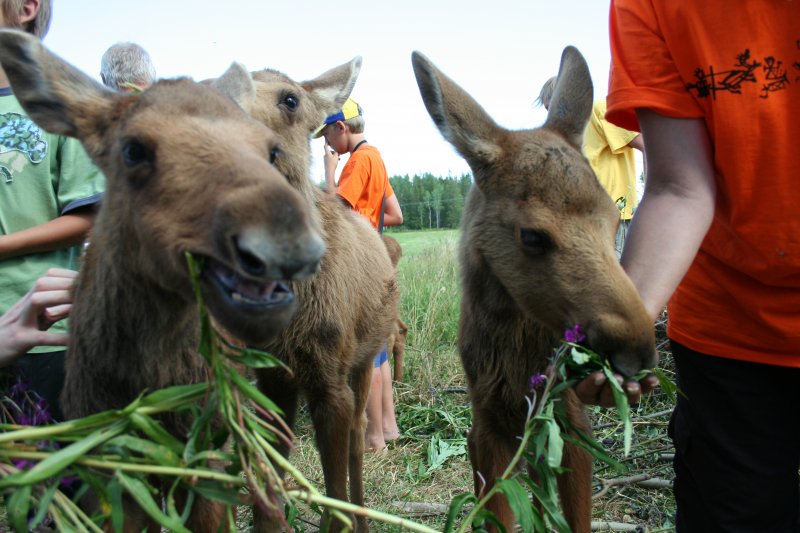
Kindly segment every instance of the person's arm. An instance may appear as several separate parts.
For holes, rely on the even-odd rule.
[[[630,141],[627,145],[638,150],[644,154],[645,150],[645,146],[643,136],[642,134],[639,134]],[[643,170],[644,176],[647,176],[647,162],[645,157],[643,160]]]
[[[653,320],[659,315],[693,261],[713,218],[716,192],[711,147],[707,130],[703,119],[678,119],[666,117],[648,110],[639,109],[637,115],[647,146],[645,153],[648,169],[648,177],[643,198],[627,236],[621,260],[623,266],[639,292],[647,312]],[[613,397],[604,376],[593,374],[574,388],[584,403],[614,406]],[[636,403],[643,392],[647,392],[658,383],[651,377],[642,383],[626,382],[625,387],[631,402]]]
[[[644,146],[643,135],[639,134],[631,140],[628,144],[630,146],[642,152],[644,152]]]
[[[45,331],[56,322],[68,316],[71,310],[72,290],[77,274],[74,270],[52,268],[36,282],[29,292],[0,317],[0,367],[8,365],[35,346],[44,345],[52,345],[56,346],[67,345],[68,335],[64,333],[52,333]]]
[[[323,161],[325,174],[326,190],[331,194],[336,194],[337,188],[335,177],[336,169],[339,162],[339,154],[324,140],[324,150]]]
[[[20,231],[0,236],[0,259],[5,259],[21,255],[59,249],[82,243],[85,239],[93,224],[95,214],[93,208],[84,208],[58,217],[45,223]]]
[[[666,117],[648,110],[638,110],[637,115],[648,146],[645,155],[648,168],[648,176],[645,192],[628,235],[621,259],[622,265],[638,290],[646,309],[654,320],[659,315],[694,259],[713,219],[716,191],[710,140],[704,121],[700,119],[679,119]]]
[[[395,226],[403,224],[403,214],[398,199],[394,193],[390,197],[386,198],[384,209],[384,218],[383,220],[384,226]]]

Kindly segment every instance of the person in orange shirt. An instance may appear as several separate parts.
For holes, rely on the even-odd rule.
[[[365,123],[361,106],[349,97],[340,111],[327,117],[315,137],[325,137],[324,165],[327,188],[331,194],[335,194],[348,206],[365,217],[377,231],[382,232],[384,226],[395,226],[403,223],[402,210],[391,186],[384,163],[378,150],[367,142],[364,132]],[[366,411],[368,420],[364,447],[369,451],[379,451],[386,448],[386,442],[400,437],[396,420],[391,377],[386,348],[376,358]],[[349,153],[349,158],[341,172],[337,186],[335,176],[340,154]]]
[[[757,531],[792,532],[800,531],[800,420],[795,409],[800,401],[800,227],[797,139],[800,133],[800,40],[800,2],[761,0],[732,3],[721,0],[612,0],[610,22],[612,61],[607,119],[623,128],[642,131],[646,140],[647,184],[620,259],[654,319],[668,301],[668,331],[681,391],[669,426],[676,452],[674,455],[677,532]]]

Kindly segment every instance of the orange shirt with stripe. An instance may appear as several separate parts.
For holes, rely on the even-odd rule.
[[[337,193],[348,202],[353,209],[369,220],[373,227],[377,230],[379,224],[381,208],[385,193],[387,199],[392,196],[394,192],[389,181],[385,165],[379,151],[372,145],[364,144],[351,154],[341,173],[338,184]]]
[[[729,2],[722,0],[613,0],[611,10],[612,63],[607,118],[624,129],[639,130],[634,109],[647,108],[667,117],[704,119],[712,142],[717,194],[714,219],[694,261],[669,302],[668,336],[696,351],[729,358],[800,368],[800,173],[798,169],[800,128],[800,1],[751,0],[736,3],[736,24],[730,22]]]

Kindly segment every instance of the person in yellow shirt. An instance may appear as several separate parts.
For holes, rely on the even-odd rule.
[[[626,234],[638,202],[636,182],[637,178],[634,153],[634,148],[644,152],[644,143],[640,133],[623,129],[605,120],[606,104],[604,99],[594,102],[589,122],[585,131],[583,151],[599,180],[620,210],[620,224],[618,228],[615,245],[618,256],[621,254]],[[555,76],[544,83],[537,101],[548,110],[549,104],[555,84]]]
[[[621,218],[616,240],[617,255],[621,254],[628,228],[638,203],[636,182],[637,178],[633,148],[644,152],[644,145],[641,134],[618,127],[605,119],[606,103],[604,99],[594,102],[589,123],[585,131],[583,151],[599,180],[619,208]]]

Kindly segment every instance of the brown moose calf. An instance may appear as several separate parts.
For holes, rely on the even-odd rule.
[[[618,370],[627,376],[656,364],[653,326],[634,287],[617,262],[613,240],[620,215],[579,150],[591,109],[593,88],[586,63],[578,51],[570,47],[564,51],[554,96],[543,128],[513,132],[499,127],[465,91],[439,71],[428,59],[415,51],[411,59],[422,97],[428,111],[441,133],[469,163],[476,180],[465,205],[459,253],[463,294],[458,343],[473,408],[473,427],[467,438],[477,494],[488,489],[503,472],[518,446],[526,418],[530,376],[541,373],[565,329],[579,323],[587,333],[588,343],[596,351],[608,356]],[[574,532],[589,532],[591,508],[591,458],[584,450],[567,444],[562,465],[570,470],[558,478],[559,492],[566,519]],[[572,390],[563,396],[572,426],[588,432],[591,428],[582,406]],[[496,496],[487,505],[508,531],[513,531],[514,516],[504,497]]]

